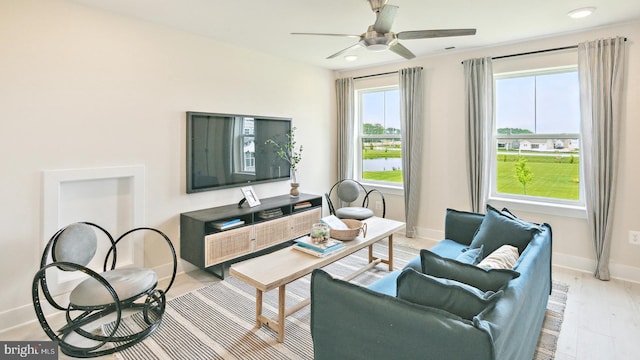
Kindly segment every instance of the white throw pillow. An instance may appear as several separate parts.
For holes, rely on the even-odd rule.
[[[503,245],[483,259],[480,263],[477,264],[478,267],[496,269],[512,269],[519,257],[519,253],[517,248],[513,246],[509,245]]]

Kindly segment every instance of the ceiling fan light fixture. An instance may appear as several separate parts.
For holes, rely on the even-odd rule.
[[[362,39],[361,43],[367,50],[375,52],[384,51],[390,49],[388,48],[398,41],[393,33],[382,35],[372,31],[365,33]]]
[[[586,17],[592,14],[596,9],[595,7],[585,7],[581,8],[575,9],[568,13],[568,16],[574,19],[578,19]]]
[[[372,44],[367,46],[367,50],[375,52],[378,52],[387,50],[389,47],[390,46],[385,43],[381,44]]]
[[[347,55],[343,57],[345,58],[344,59],[349,62],[357,61],[358,57],[357,55]]]

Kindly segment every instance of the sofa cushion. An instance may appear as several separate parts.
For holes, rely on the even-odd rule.
[[[397,297],[415,303],[444,310],[468,320],[472,320],[474,316],[478,314],[490,305],[491,305],[502,295],[502,291],[496,292],[491,291],[485,292],[463,283],[453,280],[438,278],[423,274],[412,269],[408,269],[403,271],[397,279]]]
[[[446,258],[450,258],[454,259],[461,254],[467,249],[469,249],[469,247],[452,240],[444,239],[439,242],[429,250],[441,256]],[[422,268],[420,256],[417,256],[409,262],[403,269],[409,268],[413,268],[417,271],[421,272]]]
[[[513,269],[513,268],[519,257],[518,249],[516,247],[509,245],[503,245],[492,253],[483,259],[476,265],[483,268],[504,269]]]
[[[539,230],[537,225],[517,219],[513,219],[509,216],[504,215],[503,213],[487,204],[487,209],[486,214],[479,228],[470,245],[471,248],[476,248],[483,244],[485,254],[490,254],[501,246],[506,244],[514,246],[518,248],[519,253],[522,253],[535,233]]]
[[[456,260],[442,257],[428,250],[423,249],[420,253],[422,272],[431,276],[455,280],[472,286],[484,291],[498,291],[512,279],[516,278],[521,275],[517,271],[502,269],[485,269],[469,264],[462,263]]]
[[[448,239],[453,240],[466,246],[470,244],[474,236],[483,220],[484,216],[481,214],[468,212],[451,209],[446,209],[445,222],[445,238]]]
[[[380,279],[367,286],[368,289],[384,294],[395,297],[396,295],[396,288],[397,278],[401,272],[400,270],[396,270],[384,276]]]
[[[477,248],[468,248],[463,250],[463,252],[456,257],[455,260],[465,263],[475,265],[479,263],[484,257],[483,250],[484,246],[482,245]]]

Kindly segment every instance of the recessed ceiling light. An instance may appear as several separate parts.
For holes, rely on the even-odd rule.
[[[585,8],[581,8],[573,10],[568,13],[568,16],[574,19],[577,19],[586,17],[590,15],[594,12],[596,8],[594,7],[583,7]]]
[[[350,62],[354,61],[358,59],[358,56],[356,55],[346,55],[345,57],[344,55],[344,59],[349,62]]]

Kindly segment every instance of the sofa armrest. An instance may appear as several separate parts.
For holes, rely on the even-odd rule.
[[[494,359],[494,351],[490,335],[483,330],[474,327],[472,323],[444,311],[411,303],[394,297],[378,293],[357,285],[333,278],[321,269],[313,272],[311,283],[311,330],[314,346],[314,356],[315,360],[332,359],[421,359],[425,358],[442,359]]]
[[[481,224],[484,217],[483,214],[461,211],[450,209],[446,209],[445,222],[445,239],[452,240],[464,245],[470,245],[474,236]]]

